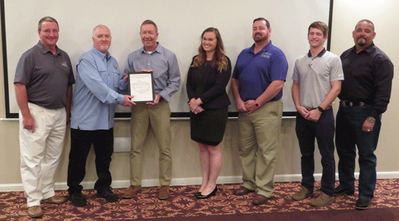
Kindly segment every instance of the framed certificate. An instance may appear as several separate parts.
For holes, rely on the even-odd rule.
[[[129,91],[130,95],[133,95],[132,101],[137,102],[153,102],[154,98],[155,98],[153,82],[153,72],[131,72],[127,75],[129,75]]]

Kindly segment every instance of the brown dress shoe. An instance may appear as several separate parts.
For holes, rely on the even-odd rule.
[[[268,200],[268,198],[262,195],[258,194],[253,198],[252,204],[257,205],[266,204]]]
[[[333,201],[334,203],[334,197],[332,196],[330,196],[322,192],[319,196],[320,197],[318,197],[310,202],[310,205],[317,207],[323,207],[328,205],[332,203]]]
[[[138,186],[130,186],[124,193],[123,198],[128,199],[129,199],[133,198],[137,196],[137,194],[141,192],[141,187],[140,185]]]
[[[252,190],[250,190],[243,186],[240,186],[240,188],[235,190],[234,190],[233,194],[238,196],[242,196],[247,194],[251,192],[255,192]]]
[[[33,207],[28,207],[28,213],[30,217],[35,218],[41,217],[43,215],[42,212],[41,207],[39,206],[31,206]]]
[[[297,201],[302,200],[309,197],[313,196],[313,192],[309,191],[306,187],[302,186],[301,185],[301,190],[297,192],[293,195],[292,194],[292,199],[296,200]]]
[[[162,185],[159,191],[159,193],[158,197],[160,200],[164,200],[168,199],[170,195],[169,186],[167,185]]]
[[[41,200],[41,203],[52,204],[60,204],[64,203],[67,199],[67,198],[61,196],[57,196],[55,195],[51,197],[46,199]]]

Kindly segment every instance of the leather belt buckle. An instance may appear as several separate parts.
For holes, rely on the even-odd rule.
[[[340,102],[343,107],[348,107],[361,106],[365,106],[365,103],[361,101],[358,102],[354,101],[343,100]]]

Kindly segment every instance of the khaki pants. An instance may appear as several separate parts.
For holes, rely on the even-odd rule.
[[[171,111],[168,102],[161,100],[158,105],[153,106],[142,103],[132,106],[131,127],[131,142],[130,163],[131,179],[130,183],[134,186],[141,185],[142,173],[142,153],[148,129],[150,125],[158,146],[159,148],[159,180],[161,185],[170,185],[172,164],[170,143],[171,139],[170,118]]]
[[[23,119],[21,113],[19,113],[19,120],[20,124],[19,133],[20,144],[21,166],[21,176],[28,207],[40,205],[40,200],[55,196],[54,187],[54,175],[59,162],[60,156],[62,152],[66,128],[66,112],[65,108],[55,109],[47,109],[32,103],[28,103],[31,114],[35,122],[35,130],[33,134],[31,130],[24,129],[22,123]]]
[[[283,104],[281,100],[277,101],[272,101],[267,103],[251,114],[245,113],[239,113],[238,119],[239,133],[239,142],[240,146],[239,153],[242,165],[243,175],[243,186],[250,190],[253,190],[260,194],[270,198],[274,187],[274,174],[276,162],[276,158],[279,145],[279,138],[281,127]]]

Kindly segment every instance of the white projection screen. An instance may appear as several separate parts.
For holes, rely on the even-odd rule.
[[[234,67],[238,54],[245,48],[249,47],[253,44],[252,33],[252,20],[258,17],[264,17],[270,21],[272,30],[271,39],[274,45],[282,49],[287,57],[289,68],[284,89],[284,116],[292,116],[296,112],[291,98],[292,72],[295,59],[309,50],[309,45],[307,41],[307,29],[310,23],[317,21],[322,21],[330,25],[332,0],[245,0],[112,0],[1,0],[3,53],[7,118],[18,117],[18,107],[15,97],[13,82],[17,62],[22,54],[38,42],[37,24],[40,18],[50,15],[58,20],[60,29],[60,35],[57,45],[69,54],[74,68],[82,53],[91,49],[92,45],[92,29],[99,24],[104,24],[110,28],[112,36],[111,55],[115,57],[119,63],[121,71],[124,70],[128,54],[142,46],[139,34],[140,24],[147,19],[153,20],[158,26],[159,35],[158,42],[176,54],[179,64],[181,75],[181,83],[179,91],[174,95],[170,104],[172,112],[172,117],[187,117],[189,111],[185,86],[187,73],[192,57],[197,54],[201,32],[208,27],[215,27],[219,29],[225,46],[225,51],[231,60]],[[236,116],[237,112],[229,83],[227,89],[232,103],[229,107],[230,116]],[[128,117],[131,109],[118,106],[117,117]],[[329,45],[329,40],[326,45],[327,50]]]

